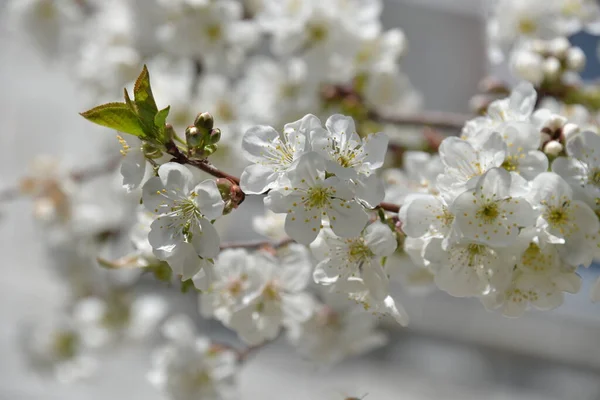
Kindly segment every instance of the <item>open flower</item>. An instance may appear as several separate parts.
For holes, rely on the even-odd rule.
[[[277,250],[275,255],[262,251],[254,254],[256,265],[261,266],[255,269],[260,275],[261,285],[258,289],[247,294],[243,300],[243,305],[231,317],[228,326],[236,331],[244,341],[252,345],[260,344],[266,340],[272,340],[278,335],[283,325],[287,326],[304,322],[310,318],[314,310],[314,301],[311,295],[305,292],[312,268],[308,252],[305,247],[298,244],[292,244]]]
[[[214,280],[207,291],[201,294],[200,299],[200,311],[203,316],[207,318],[213,317],[228,326],[232,316],[236,311],[244,306],[243,301],[245,297],[259,290],[263,283],[262,276],[257,269],[262,267],[256,265],[255,258],[244,249],[231,249],[222,251],[215,260],[214,275]]]
[[[196,336],[193,323],[187,316],[179,315],[173,317],[164,324],[163,331],[164,336],[168,339],[168,343],[153,354],[153,366],[148,378],[152,385],[163,392],[170,398],[174,400],[194,400],[198,399],[217,400],[231,400],[239,398],[236,386],[237,361],[235,352],[221,346],[212,345],[208,338]]]
[[[224,203],[214,181],[208,180],[196,184],[192,174],[186,167],[175,163],[166,163],[159,168],[158,177],[154,177],[147,181],[143,188],[143,202],[147,210],[159,215],[152,224],[148,239],[157,258],[168,262],[172,269],[185,280],[192,278],[198,273],[203,274],[193,281],[201,288],[206,288],[210,282],[212,265],[208,259],[216,256],[219,252],[220,239],[211,221],[222,215]]]
[[[593,235],[597,233],[600,227],[596,214],[586,203],[574,199],[572,190],[565,180],[555,173],[546,172],[539,175],[533,180],[531,201],[540,209],[541,214],[537,220],[537,227],[546,235],[550,243],[563,244],[560,249],[563,258],[572,265],[589,265],[593,259],[593,254],[585,239],[585,235]]]
[[[326,177],[325,160],[315,152],[309,152],[298,159],[288,172],[289,185],[271,191],[265,200],[265,204],[273,211],[279,213],[287,213],[285,225],[286,231],[291,238],[303,244],[309,244],[314,240],[323,226],[322,221],[323,217],[327,217],[331,228],[338,236],[345,237],[357,236],[367,223],[368,216],[361,205],[355,200],[353,191],[336,176]]]
[[[388,226],[378,221],[368,226],[362,235],[352,238],[341,238],[327,230],[322,231],[320,238],[311,245],[314,255],[321,260],[314,271],[313,277],[316,283],[324,285],[332,285],[340,279],[345,280],[352,276],[361,277],[373,297],[377,299],[384,299],[389,293],[389,280],[382,264],[383,258],[392,254],[397,246],[396,238]]]
[[[256,126],[246,132],[242,141],[243,152],[246,159],[253,163],[245,169],[241,176],[241,188],[247,193],[253,194],[262,193],[279,185],[279,181],[291,167],[294,161],[300,157],[307,150],[308,142],[307,135],[311,130],[321,126],[320,122],[317,117],[309,114],[300,120],[286,125],[283,132],[279,133],[269,126]]]
[[[459,232],[467,239],[495,246],[508,246],[516,240],[520,227],[533,225],[536,217],[532,206],[526,199],[512,196],[514,192],[511,188],[511,174],[503,169],[495,168],[490,170],[480,178],[474,190],[467,191],[457,197],[452,205],[451,209],[455,217],[455,225]]]

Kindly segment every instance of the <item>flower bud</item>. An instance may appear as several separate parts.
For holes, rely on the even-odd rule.
[[[217,151],[217,145],[215,144],[209,144],[204,147],[203,152],[205,156],[208,156],[212,154]]]
[[[227,215],[234,209],[238,207],[240,203],[244,200],[245,196],[243,192],[239,186],[230,180],[225,178],[218,178],[217,181],[217,186],[223,200],[225,204],[223,215]]]
[[[221,130],[217,128],[213,129],[212,129],[210,133],[209,140],[210,144],[215,144],[219,142],[221,138]]]
[[[511,59],[510,67],[515,75],[522,79],[524,79],[534,84],[538,84],[542,82],[544,78],[543,61],[542,57],[534,53],[526,51],[520,51],[515,53]]]
[[[548,45],[546,41],[538,39],[534,39],[530,41],[529,46],[530,50],[539,54],[547,53],[548,49]]]
[[[560,58],[564,57],[567,52],[571,46],[571,45],[568,39],[564,37],[557,37],[557,38],[550,40],[547,45],[548,47],[548,51],[554,56]]]
[[[207,131],[207,132],[213,129],[214,124],[214,120],[211,114],[206,112],[202,113],[199,113],[196,117],[194,122],[194,126],[198,128],[201,131]]]
[[[197,148],[202,147],[205,143],[205,137],[202,133],[200,129],[194,126],[187,127],[185,132],[186,140],[187,144],[189,148]]]
[[[571,47],[568,51],[566,55],[566,64],[569,69],[574,71],[579,72],[585,67],[586,63],[586,58],[585,54],[581,48],[577,47]]]
[[[543,61],[542,69],[544,73],[546,79],[555,80],[559,75],[561,70],[561,66],[560,61],[554,57],[550,57]]]
[[[549,156],[556,157],[563,151],[563,146],[560,142],[556,141],[549,141],[544,147],[544,153]]]

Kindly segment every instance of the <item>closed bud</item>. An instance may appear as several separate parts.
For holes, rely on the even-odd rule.
[[[548,51],[554,56],[560,58],[564,57],[566,53],[569,49],[571,47],[570,43],[568,39],[564,37],[558,37],[553,39],[548,42],[547,47]]]
[[[194,148],[203,147],[205,143],[205,138],[200,129],[195,126],[190,126],[186,128],[185,134],[186,138],[186,142],[189,148]]]
[[[221,130],[217,128],[211,130],[209,138],[209,142],[212,144],[215,144],[219,142],[221,138]]]
[[[243,192],[239,186],[233,182],[228,179],[224,178],[218,178],[217,181],[217,186],[223,200],[225,204],[223,215],[229,214],[232,210],[236,209],[243,200],[245,196]]]
[[[545,77],[552,80],[557,79],[559,75],[561,70],[561,66],[560,61],[554,57],[550,57],[544,60],[542,68],[544,72]]]
[[[207,131],[207,132],[213,129],[214,124],[214,120],[211,114],[206,112],[202,113],[199,113],[196,117],[195,121],[194,122],[194,126],[201,130],[202,131]]]
[[[209,144],[204,147],[203,152],[207,157],[217,151],[217,145],[215,144]]]
[[[568,50],[566,57],[566,64],[569,69],[574,71],[579,72],[585,67],[586,63],[586,58],[585,54],[581,48],[577,47],[573,47]]]
[[[544,79],[543,60],[540,55],[527,51],[520,51],[514,53],[510,61],[510,67],[513,73],[520,78],[528,81],[536,85],[541,83]]]
[[[563,151],[563,146],[560,142],[556,141],[549,141],[544,147],[544,153],[549,156],[556,157]]]

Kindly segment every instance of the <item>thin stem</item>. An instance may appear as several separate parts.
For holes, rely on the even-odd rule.
[[[400,210],[400,206],[395,204],[384,202],[383,202],[379,204],[378,208],[380,208],[384,210],[389,212],[398,213]]]
[[[171,141],[165,145],[168,153],[174,157],[172,161],[182,164],[186,164],[191,165],[198,168],[203,171],[215,177],[227,179],[236,184],[236,185],[240,185],[240,181],[238,177],[232,175],[220,170],[214,166],[206,159],[200,160],[191,160],[183,153],[181,151],[174,142]]]
[[[285,246],[294,242],[294,240],[290,238],[287,238],[278,242],[272,242],[268,241],[260,240],[241,242],[235,242],[225,243],[221,244],[221,250],[230,249],[237,249],[241,248],[248,249],[256,249],[264,247],[268,247],[276,249]]]

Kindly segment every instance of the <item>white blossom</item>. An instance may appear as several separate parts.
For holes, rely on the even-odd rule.
[[[155,295],[144,295],[132,297],[121,293],[114,293],[105,299],[98,297],[90,297],[80,300],[74,307],[74,318],[79,328],[83,333],[85,343],[91,347],[100,347],[116,343],[121,340],[141,340],[150,336],[155,330],[161,320],[166,316],[168,309],[166,302],[163,298]]]
[[[320,121],[314,115],[308,115],[300,120],[286,125],[282,133],[279,133],[269,126],[257,126],[252,128],[245,133],[242,142],[243,153],[246,159],[254,164],[247,167],[241,175],[241,188],[248,194],[262,193],[269,189],[285,184],[286,178],[285,173],[289,171],[295,161],[310,148],[310,142],[308,136],[312,130],[322,127]]]
[[[185,280],[189,279],[200,273],[194,281],[202,289],[210,284],[212,265],[209,259],[215,257],[219,252],[220,237],[211,222],[223,213],[224,203],[214,181],[207,180],[197,184],[191,172],[185,167],[175,163],[165,163],[158,169],[158,177],[150,178],[143,187],[143,203],[147,210],[159,215],[152,224],[149,239],[157,258],[168,262],[172,269]]]
[[[317,307],[313,316],[307,322],[289,327],[288,338],[301,354],[311,360],[319,363],[332,364],[339,362],[348,357],[362,354],[380,347],[387,343],[387,337],[381,332],[376,330],[378,321],[371,315],[358,307],[333,307],[327,304],[322,304]]]
[[[597,205],[600,197],[600,136],[593,132],[587,131],[576,135],[572,139],[567,141],[567,152],[570,157],[560,157],[555,160],[552,165],[552,170],[559,175],[569,183],[575,193],[592,207]]]
[[[254,25],[246,23],[241,20],[243,11],[240,2],[228,0],[222,0],[215,2],[161,2],[167,16],[165,23],[158,28],[157,36],[165,51],[172,54],[183,57],[195,57],[201,59],[207,68],[214,70],[225,67],[235,67],[241,63],[247,50],[253,47],[259,37]]]
[[[129,135],[126,140],[123,136],[118,135],[117,138],[122,147],[120,151],[123,156],[123,159],[121,165],[121,174],[123,178],[123,186],[129,191],[136,189],[141,185],[146,173],[147,165],[146,157],[143,148],[143,144],[141,140],[134,136]]]
[[[575,293],[579,291],[581,284],[581,279],[574,271],[574,269],[564,265],[560,257],[559,252],[555,245],[544,243],[537,244],[532,240],[521,256],[517,258],[516,267],[511,283],[505,290],[485,296],[482,300],[487,307],[501,307],[503,315],[516,317],[522,315],[529,304],[538,309],[547,310],[556,308],[563,303],[563,292]],[[520,238],[524,241],[528,240],[527,236]]]
[[[287,213],[285,228],[288,235],[295,240],[304,244],[308,244],[314,240],[323,226],[322,219],[326,217],[332,230],[338,235],[344,237],[350,237],[358,235],[366,225],[368,216],[361,205],[354,199],[354,193],[351,187],[335,176],[326,177],[326,169],[325,160],[315,152],[309,152],[300,157],[292,166],[288,172],[289,186],[284,186],[270,191],[265,200],[265,205],[275,212],[280,213]]]
[[[272,240],[277,241],[284,240],[287,236],[285,229],[285,222],[286,214],[278,214],[266,209],[263,215],[257,215],[253,217],[252,224],[254,231]]]
[[[231,249],[222,251],[215,260],[214,275],[214,280],[208,289],[200,295],[200,312],[205,318],[213,317],[225,324],[229,324],[233,314],[244,307],[244,298],[258,291],[264,283],[262,274],[257,270],[262,267],[256,264],[256,259],[244,249]]]
[[[255,254],[256,270],[260,277],[261,284],[258,290],[252,291],[244,296],[243,305],[231,316],[228,326],[237,332],[240,337],[247,343],[251,345],[259,344],[267,340],[273,340],[279,333],[282,327],[304,322],[310,318],[314,310],[314,300],[305,290],[307,286],[312,267],[307,251],[302,245],[292,244],[277,250],[275,255],[262,251]]]
[[[574,199],[572,188],[558,175],[551,172],[546,172],[537,176],[532,183],[531,202],[539,208],[540,213],[536,226],[547,236],[547,240],[551,243],[564,244],[560,247],[562,256],[570,265],[590,264],[593,256],[587,247],[585,239],[585,234],[596,234],[600,228],[597,216],[588,205],[581,201]]]
[[[174,400],[192,400],[196,399],[219,400],[238,399],[236,384],[237,363],[236,354],[231,350],[218,346],[213,346],[208,338],[197,337],[191,320],[184,316],[175,316],[166,322],[162,332],[168,340],[167,344],[155,351],[153,355],[152,369],[148,375],[150,383],[170,398]]]
[[[511,190],[511,177],[510,173],[502,169],[495,168],[490,170],[479,179],[474,190],[464,192],[455,199],[451,207],[451,211],[455,217],[454,222],[457,231],[466,239],[475,241],[494,246],[506,246],[516,242],[520,227],[532,226],[536,217],[532,205],[524,198],[515,196],[515,189]]]
[[[478,178],[492,168],[500,167],[506,158],[507,150],[507,146],[500,136],[497,132],[492,132],[481,145],[480,148],[475,148],[470,142],[454,137],[450,137],[444,140],[440,146],[439,153],[441,160],[445,167],[444,173],[440,174],[437,180],[438,186],[444,195],[452,198],[465,190],[473,187]]]
[[[327,230],[323,230],[318,240],[310,245],[316,258],[320,261],[313,274],[315,282],[324,285],[330,285],[340,280],[346,280],[353,275],[362,278],[372,297],[379,299],[383,299],[389,295],[389,280],[383,265],[384,257],[390,256],[396,249],[397,245],[396,238],[388,226],[380,222],[376,222],[366,227],[362,235],[354,238],[341,238]]]
[[[311,141],[312,149],[326,158],[327,162],[326,167],[328,172],[334,174],[342,180],[352,180],[356,188],[356,197],[373,208],[384,199],[384,189],[382,183],[379,179],[372,177],[373,173],[383,165],[388,143],[388,137],[383,133],[377,133],[361,139],[356,131],[354,120],[350,117],[337,114],[330,117],[326,122],[326,131],[322,129],[316,129],[311,132]]]
[[[96,370],[97,362],[85,346],[82,333],[69,315],[62,315],[54,320],[44,320],[37,323],[22,327],[20,338],[20,343],[30,365],[34,370],[42,374],[49,374],[61,382],[68,383],[88,377]]]

